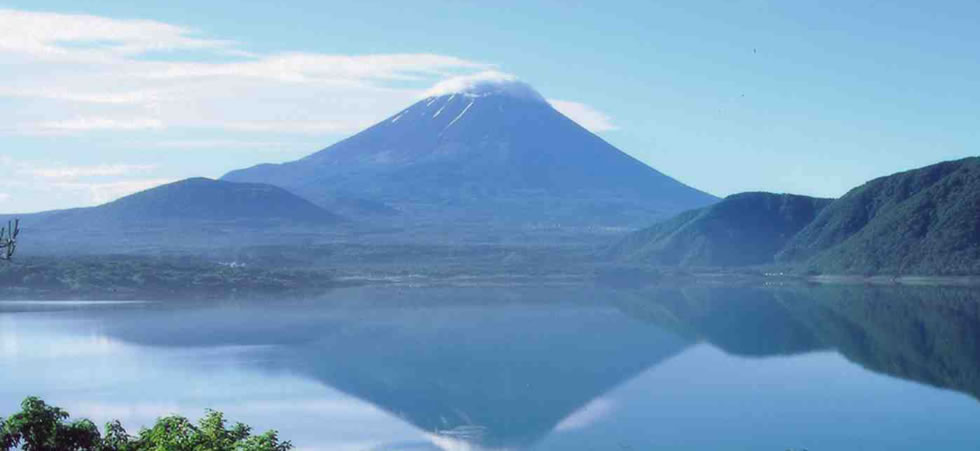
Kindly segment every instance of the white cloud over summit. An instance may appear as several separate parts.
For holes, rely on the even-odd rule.
[[[452,94],[460,94],[481,95],[489,93],[504,93],[512,96],[545,102],[551,104],[557,110],[592,132],[599,132],[616,130],[611,117],[583,103],[556,99],[546,99],[532,87],[528,84],[521,81],[514,75],[491,70],[449,78],[439,82],[423,93],[422,97],[437,96]]]
[[[424,92],[423,97],[438,96],[456,93],[463,93],[480,86],[491,85],[499,86],[520,83],[518,79],[515,75],[505,73],[493,70],[488,70],[470,74],[462,75],[449,78],[439,81],[435,85]]]
[[[519,80],[516,76],[496,71],[484,71],[477,73],[453,77],[440,81],[425,92],[424,97],[439,96],[456,93],[470,95],[504,94],[530,100],[546,101],[543,97],[531,86]]]

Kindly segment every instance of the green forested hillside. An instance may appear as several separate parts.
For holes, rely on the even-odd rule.
[[[980,275],[980,157],[941,163],[876,179],[852,190],[838,200],[815,199],[802,196],[750,193],[734,195],[713,206],[688,212],[630,235],[613,247],[609,254],[618,259],[667,266],[696,266],[719,267],[774,264],[791,269],[823,274]]]
[[[622,260],[663,265],[696,266],[745,266],[771,263],[775,255],[789,239],[812,220],[831,200],[794,195],[753,192],[733,195],[712,206],[683,213],[669,220],[632,234],[613,247],[609,252],[613,257]]]
[[[809,269],[824,273],[963,275],[980,273],[980,157],[942,163],[877,179],[852,190],[822,211],[815,220],[796,235],[777,256],[777,261],[789,264],[800,264]]]

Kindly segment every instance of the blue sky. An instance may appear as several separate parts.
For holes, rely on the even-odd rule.
[[[513,74],[533,85],[561,109],[627,153],[684,182],[719,196],[755,189],[835,197],[871,178],[948,159],[977,155],[980,55],[975,18],[980,16],[980,6],[971,2],[786,2],[742,0],[711,2],[495,2],[492,9],[483,2],[350,2],[292,1],[285,5],[253,1],[168,2],[1,0],[0,6],[0,184],[0,212],[18,212],[96,204],[158,183],[196,175],[216,177],[229,170],[264,162],[286,161],[309,154],[407,106],[425,89],[444,78],[491,69]]]

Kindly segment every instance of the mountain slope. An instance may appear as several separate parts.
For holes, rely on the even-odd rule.
[[[244,226],[252,226],[276,222],[284,222],[312,224],[326,224],[340,222],[342,218],[283,189],[272,185],[249,183],[234,183],[198,177],[186,179],[144,190],[98,206],[49,211],[20,216],[30,228],[51,229],[68,228],[80,230],[105,227],[127,229],[149,225],[165,226],[171,224],[194,223],[237,223]]]
[[[514,81],[477,83],[453,92],[430,96],[366,130],[300,160],[282,164],[266,164],[227,173],[223,180],[267,183],[284,187],[316,202],[338,195],[354,196],[386,203],[408,214],[454,215],[466,218],[529,222],[563,219],[580,223],[641,222],[714,202],[716,198],[677,182],[622,152],[559,113],[528,85]]]
[[[99,206],[51,211],[19,216],[25,233],[22,249],[26,254],[127,253],[156,252],[160,250],[191,249],[238,246],[254,243],[268,244],[309,240],[310,232],[319,234],[336,229],[343,218],[279,187],[261,184],[225,182],[203,178],[191,178],[145,190]]]
[[[852,190],[829,206],[779,253],[777,260],[788,263],[806,261],[807,266],[821,272],[844,273],[943,274],[980,274],[980,158],[974,157],[938,164],[877,179]]]
[[[629,235],[609,249],[609,255],[620,260],[675,266],[741,266],[771,263],[775,255],[791,237],[808,224],[831,200],[794,195],[753,192],[732,195],[709,207],[685,212],[673,218]]]
[[[248,183],[233,183],[202,178],[191,178],[142,191],[96,207],[70,210],[52,216],[51,221],[63,216],[95,222],[125,223],[163,221],[255,221],[278,220],[301,222],[336,222],[339,217],[281,188],[269,185]]]

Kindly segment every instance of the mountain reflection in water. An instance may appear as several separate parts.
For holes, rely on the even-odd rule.
[[[656,374],[658,366],[709,345],[729,355],[752,358],[796,356],[818,351],[837,353],[867,370],[980,398],[980,314],[975,290],[960,288],[829,286],[748,287],[714,286],[654,287],[622,289],[584,285],[571,287],[363,288],[338,291],[318,300],[200,304],[174,303],[92,306],[64,305],[72,316],[97,320],[100,332],[113,341],[153,348],[203,349],[236,346],[249,350],[240,363],[258,370],[289,373],[327,385],[384,410],[424,432],[433,444],[446,448],[525,448],[544,443],[549,436],[589,424],[597,416],[616,415],[605,395],[643,374]],[[0,305],[0,318],[32,309],[30,305]],[[675,388],[667,385],[653,388],[667,394]],[[961,443],[978,443],[976,439],[959,437]],[[381,449],[422,446],[409,443]],[[725,379],[708,368],[706,376]]]

